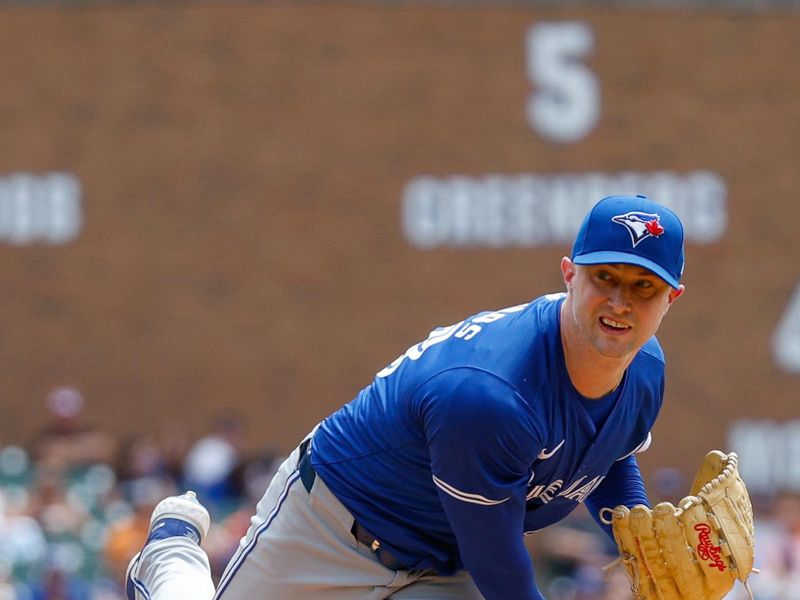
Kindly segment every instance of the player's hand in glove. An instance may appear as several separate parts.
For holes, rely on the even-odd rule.
[[[689,495],[676,506],[669,502],[659,503],[653,510],[640,504],[630,509],[624,506],[602,510],[604,521],[609,513],[614,536],[636,600],[719,600],[729,592],[737,579],[742,581],[753,598],[746,580],[754,569],[754,532],[752,506],[744,483],[738,474],[738,459],[736,453],[726,454],[715,450],[708,453],[696,476]]]

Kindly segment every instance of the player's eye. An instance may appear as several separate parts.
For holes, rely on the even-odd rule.
[[[611,281],[613,278],[611,274],[607,271],[603,270],[601,270],[596,273],[596,277],[601,280],[604,281]]]
[[[657,288],[654,282],[648,279],[641,279],[635,281],[632,288],[639,297],[644,298],[651,298],[657,292]]]

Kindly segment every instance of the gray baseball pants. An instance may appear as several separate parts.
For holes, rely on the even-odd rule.
[[[351,532],[353,517],[331,492],[319,476],[315,478],[310,494],[303,485],[297,469],[300,453],[296,448],[281,466],[258,505],[250,526],[219,582],[213,600],[378,600],[388,598],[400,600],[482,600],[482,596],[467,572],[463,570],[451,576],[442,576],[430,571],[394,571],[383,566],[369,548],[355,540]],[[207,571],[202,572],[202,563],[194,559],[192,563],[199,579],[208,578]],[[151,600],[172,600],[172,596],[151,595]],[[160,569],[160,578],[170,578],[169,569]],[[198,596],[194,600],[211,600],[211,595]],[[150,581],[148,589],[157,589],[157,582]]]

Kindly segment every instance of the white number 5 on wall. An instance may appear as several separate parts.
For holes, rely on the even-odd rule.
[[[528,121],[535,132],[553,141],[563,143],[580,141],[596,126],[600,111],[600,89],[597,77],[583,62],[593,49],[593,32],[587,24],[582,22],[548,22],[536,24],[528,30],[526,41],[526,61],[527,75],[534,87],[533,91],[527,102],[526,113]]]

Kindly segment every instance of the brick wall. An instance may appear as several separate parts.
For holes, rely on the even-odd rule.
[[[670,460],[693,464],[708,447],[724,445],[728,422],[717,415],[730,410],[743,417],[781,419],[794,415],[800,379],[778,365],[769,345],[800,275],[800,246],[793,228],[800,177],[795,158],[800,137],[797,17],[790,15],[583,8],[328,4],[284,5],[242,3],[223,5],[102,5],[4,8],[0,13],[0,177],[64,171],[81,183],[81,231],[64,243],[6,241],[0,248],[0,279],[4,307],[0,340],[1,440],[25,441],[43,424],[45,394],[56,385],[76,385],[86,394],[88,419],[122,436],[145,430],[199,433],[222,407],[236,406],[248,417],[248,444],[288,448],[315,422],[350,398],[375,372],[438,324],[448,324],[480,309],[507,306],[561,288],[558,263],[569,244],[417,247],[403,233],[403,197],[409,183],[423,175],[439,178],[529,174],[711,171],[726,185],[724,234],[709,243],[689,242],[685,295],[668,316],[660,337],[669,357],[667,403],[645,466]],[[528,74],[527,35],[536,22],[586,23],[594,39],[582,61],[597,78],[600,104],[596,122],[577,140],[555,143],[526,119],[525,104],[536,90]]]

